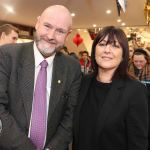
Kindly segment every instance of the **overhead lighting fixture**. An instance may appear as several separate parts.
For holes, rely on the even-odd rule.
[[[123,22],[122,24],[121,22],[121,26],[124,26],[127,25]]]
[[[93,27],[96,27],[96,24],[93,24]]]
[[[107,9],[109,10],[106,10],[107,15],[108,14],[111,14],[111,10]]]
[[[100,31],[102,28],[97,29]]]
[[[117,19],[117,21],[118,23],[122,21],[121,19]]]
[[[73,18],[76,14],[75,13],[71,13],[71,15]]]
[[[8,5],[4,5],[5,9],[10,13],[14,13],[14,11],[13,7],[12,7]]]

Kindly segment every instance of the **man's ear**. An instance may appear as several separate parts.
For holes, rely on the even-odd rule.
[[[5,32],[2,32],[1,37],[1,39],[5,39],[6,35]]]
[[[37,29],[40,21],[40,16],[38,16],[37,19],[37,21],[35,25],[35,29]]]

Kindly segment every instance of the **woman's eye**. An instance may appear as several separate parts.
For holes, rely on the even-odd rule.
[[[97,45],[102,46],[106,46],[106,44],[104,43],[100,43]]]
[[[120,45],[112,44],[112,47],[119,48],[120,48]]]
[[[120,45],[115,45],[116,48],[120,48]]]

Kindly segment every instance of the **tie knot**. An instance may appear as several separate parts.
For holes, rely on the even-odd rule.
[[[40,63],[41,67],[42,68],[47,68],[48,64],[46,60],[44,60]]]

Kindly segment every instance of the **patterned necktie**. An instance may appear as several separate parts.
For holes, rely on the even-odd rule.
[[[47,123],[46,114],[46,92],[47,74],[47,68],[48,64],[46,60],[44,60],[40,63],[41,67],[41,68],[37,77],[35,88],[34,94],[34,98],[32,108],[32,114],[31,125],[30,134],[30,138],[32,141],[36,146],[38,148],[41,150],[42,150],[44,146],[44,142],[46,134]]]

